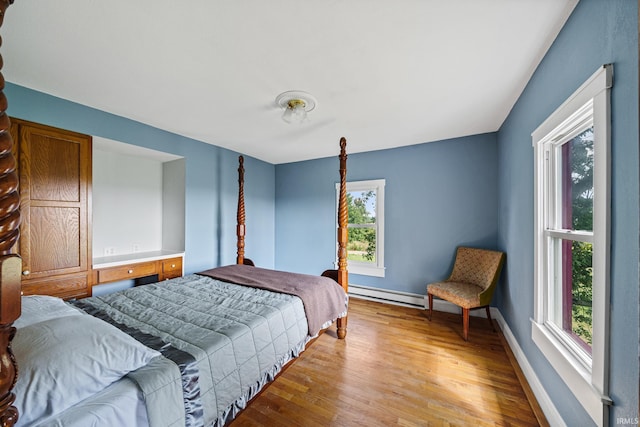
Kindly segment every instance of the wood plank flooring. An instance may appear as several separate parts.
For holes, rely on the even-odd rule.
[[[337,340],[334,326],[320,337],[231,423],[231,427],[254,426],[514,426],[538,426],[538,422],[501,341],[501,333],[492,332],[487,319],[471,317],[468,343],[462,340],[461,317],[449,313],[435,312],[431,323],[426,319],[426,311],[351,298],[347,340]]]

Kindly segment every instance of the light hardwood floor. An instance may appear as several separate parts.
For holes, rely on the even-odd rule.
[[[462,340],[461,317],[436,311],[431,322],[426,319],[426,311],[351,298],[347,340],[337,340],[334,326],[320,337],[231,423],[231,427],[252,426],[446,426],[538,426],[538,422],[523,388],[510,361],[510,351],[505,349],[501,333],[492,331],[486,319],[471,317],[468,343]]]

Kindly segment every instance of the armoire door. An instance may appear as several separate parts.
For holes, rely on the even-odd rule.
[[[24,294],[43,293],[70,298],[90,295],[91,246],[90,231],[91,212],[91,136],[13,119],[17,126],[18,137],[17,142],[19,165],[19,185],[22,219],[18,249],[23,261],[23,290]]]

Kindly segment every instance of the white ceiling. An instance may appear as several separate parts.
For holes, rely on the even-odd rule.
[[[196,0],[180,2],[173,0],[18,0],[9,8],[2,31],[5,80],[277,164],[336,155],[340,136],[346,136],[350,153],[403,146],[498,130],[530,77],[578,0]],[[285,124],[274,98],[286,90],[304,90],[317,97],[318,105],[304,125]]]

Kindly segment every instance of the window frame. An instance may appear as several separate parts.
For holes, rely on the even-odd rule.
[[[613,65],[607,64],[599,69],[532,133],[535,162],[534,166],[535,226],[534,251],[534,317],[532,321],[532,339],[597,425],[607,424],[609,407],[612,403],[608,393],[609,386],[610,260],[610,140],[611,130],[610,107],[610,91],[613,81]],[[550,280],[553,261],[550,256],[555,238],[566,238],[579,241],[589,241],[593,244],[592,319],[593,336],[590,357],[569,334],[550,321],[550,295],[553,290]],[[549,230],[548,225],[551,220],[550,206],[556,184],[552,182],[555,172],[548,169],[554,164],[551,151],[585,127],[585,113],[592,119],[594,136],[593,196],[593,233],[564,230]]]
[[[363,191],[370,191],[372,190],[376,192],[376,220],[375,224],[376,234],[376,263],[371,263],[348,260],[348,273],[378,277],[385,277],[384,254],[384,192],[386,183],[386,179],[374,179],[376,180],[348,181],[346,184],[346,192]],[[336,182],[336,203],[339,203],[339,199],[340,184]],[[337,266],[337,256],[334,264]],[[337,216],[336,218],[336,231],[337,229]]]
[[[564,169],[567,165],[564,151],[569,151],[568,143],[587,129],[593,129],[593,100],[589,100],[586,104],[570,117],[560,128],[550,134],[550,140],[543,140],[546,166],[545,178],[549,180],[547,187],[548,193],[544,201],[547,205],[545,211],[548,216],[544,231],[549,249],[547,256],[555,260],[554,266],[563,265],[563,271],[565,266],[562,258],[565,254],[566,247],[561,243],[568,242],[594,243],[594,231],[567,229],[562,223],[566,213],[565,187],[571,178]],[[565,271],[562,277],[561,289],[555,289],[556,294],[562,293],[563,303],[561,307],[553,307],[561,313],[563,325],[549,325],[556,336],[587,369],[591,369],[591,347],[571,331],[567,332],[564,324],[567,307],[565,298],[572,298],[572,288],[565,288]],[[554,279],[551,276],[555,271],[547,264],[545,274],[550,282]],[[562,248],[557,247],[553,244],[560,244]],[[555,297],[548,295],[551,300]]]

